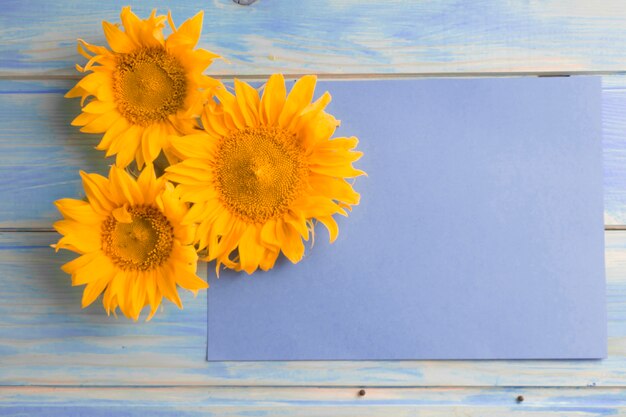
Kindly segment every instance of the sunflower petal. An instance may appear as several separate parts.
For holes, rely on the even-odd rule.
[[[54,229],[63,235],[63,236],[56,245],[59,248],[65,247],[69,249],[66,245],[69,245],[82,253],[86,253],[96,251],[100,249],[100,239],[99,228],[95,227],[92,225],[86,225],[73,220],[60,220],[53,224]]]
[[[112,24],[103,20],[102,24],[104,33],[108,43],[113,50],[118,53],[130,53],[135,49],[137,45],[128,37],[126,33],[119,28],[118,25]]]
[[[201,289],[205,289],[209,287],[208,283],[207,283],[199,277],[193,273],[188,271],[185,267],[181,265],[181,267],[176,269],[176,283],[181,287],[187,290],[196,291]]]
[[[294,264],[299,262],[302,258],[304,254],[304,245],[301,237],[295,228],[279,219],[277,223],[276,233],[278,238],[281,242],[281,249],[284,255]]]
[[[78,221],[82,223],[93,224],[97,224],[103,220],[103,216],[95,212],[91,204],[82,200],[78,200],[66,198],[55,201],[55,205],[65,218]]]
[[[166,48],[175,48],[181,46],[189,48],[194,48],[198,42],[202,29],[204,12],[200,11],[194,16],[186,21],[177,29],[173,28],[173,32],[166,41]],[[171,14],[169,18],[171,22]]]
[[[321,216],[316,219],[323,224],[327,229],[329,233],[329,239],[331,243],[337,239],[339,231],[337,223],[332,216]]]
[[[259,118],[258,111],[260,103],[259,92],[248,84],[237,79],[234,79],[236,98],[240,110],[246,122],[247,126],[257,126]]]
[[[302,77],[295,83],[286,100],[278,121],[280,126],[287,128],[290,126],[294,117],[302,112],[311,102],[314,93],[316,82],[316,76],[312,75],[308,75],[303,77]]]
[[[286,97],[286,90],[284,78],[282,74],[273,74],[269,79],[264,88],[263,95],[261,99],[261,116],[264,123],[271,126],[277,124],[285,103]]]
[[[261,243],[260,234],[260,228],[254,225],[249,225],[245,230],[239,241],[239,253],[241,268],[249,274],[252,274],[258,267],[263,258],[265,250]]]
[[[274,266],[277,259],[280,253],[280,249],[270,249],[266,248],[263,258],[260,263],[260,268],[265,271],[270,270]]]
[[[160,270],[164,272],[156,275],[158,288],[159,292],[182,310],[182,303],[176,288],[176,275],[167,264]]]
[[[82,308],[86,308],[88,306],[93,303],[98,296],[102,293],[111,280],[111,275],[108,276],[104,276],[87,284],[83,292],[82,303],[81,302]]]

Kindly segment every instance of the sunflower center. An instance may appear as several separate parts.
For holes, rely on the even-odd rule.
[[[176,58],[166,52],[164,48],[144,48],[132,53],[119,55],[113,78],[113,86],[115,101],[121,114],[128,120],[134,124],[145,125],[164,120],[170,115],[175,113],[183,107],[187,92],[187,81],[184,68]]]
[[[223,204],[234,214],[239,216],[242,220],[253,223],[262,223],[287,211],[290,203],[296,198],[306,179],[308,171],[303,150],[297,142],[295,135],[283,129],[274,127],[256,127],[238,131],[221,140],[215,160],[216,185]]]
[[[142,205],[129,207],[128,211],[131,215],[132,221],[127,223],[120,222],[111,215],[103,223],[101,236],[103,251],[119,267],[124,270],[149,270],[159,266],[169,258],[173,245],[173,229],[169,221],[156,207]]]

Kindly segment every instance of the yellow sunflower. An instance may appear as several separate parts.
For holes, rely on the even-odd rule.
[[[208,287],[207,283],[196,276],[197,256],[193,243],[195,233],[194,226],[180,224],[188,210],[186,203],[182,202],[171,184],[163,178],[156,179],[152,166],[148,164],[136,181],[122,169],[112,166],[108,179],[100,175],[81,172],[84,187],[88,200],[62,199],[55,202],[64,219],[54,223],[54,228],[63,236],[54,247],[73,251],[82,255],[64,265],[61,269],[72,276],[72,285],[86,285],[82,299],[82,307],[88,306],[103,292],[102,301],[107,314],[114,313],[118,306],[125,316],[137,320],[144,306],[149,305],[151,309],[148,320],[152,317],[164,296],[182,309],[176,285],[194,291]]]
[[[256,88],[235,79],[235,95],[222,88],[215,92],[219,103],[209,102],[202,117],[204,132],[172,139],[173,150],[183,161],[166,169],[166,177],[179,185],[182,200],[194,203],[184,221],[198,223],[199,249],[208,248],[207,260],[217,260],[217,269],[222,265],[251,274],[258,268],[265,270],[272,268],[281,251],[294,264],[304,255],[303,239],[307,241],[314,230],[314,220],[323,223],[329,231],[331,242],[337,238],[338,227],[333,214],[347,215],[346,209],[359,203],[359,195],[345,179],[364,175],[363,171],[356,169],[351,164],[363,155],[354,150],[358,142],[356,137],[331,138],[339,122],[324,110],[332,98],[328,92],[311,104],[317,79],[313,76],[306,76],[297,81],[287,97],[283,76],[277,73],[269,79],[260,98]]]
[[[79,39],[78,52],[90,61],[83,67],[76,65],[80,72],[92,72],[84,77],[67,93],[65,97],[82,97],[82,113],[72,121],[72,125],[82,126],[81,131],[89,133],[105,133],[97,149],[106,150],[106,157],[117,154],[116,163],[119,167],[125,167],[135,159],[140,168],[146,162],[152,162],[163,148],[167,154],[168,138],[173,135],[190,133],[196,125],[196,118],[201,113],[207,92],[221,83],[201,73],[219,56],[203,49],[193,49],[197,43],[201,33],[203,13],[199,13],[176,29],[170,16],[157,16],[155,10],[147,20],[141,20],[126,6],[121,12],[122,29],[116,24],[103,21],[103,29],[111,51],[104,47],[91,45]],[[173,32],[165,40],[162,32],[167,18]],[[85,106],[85,99],[91,96],[92,100]]]

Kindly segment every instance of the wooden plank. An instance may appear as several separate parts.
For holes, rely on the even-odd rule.
[[[548,389],[492,388],[488,389],[474,388],[368,388],[363,396],[358,395],[359,388],[260,388],[256,387],[218,388],[198,387],[114,388],[108,387],[88,388],[0,387],[0,413],[4,416],[75,416],[84,415],[95,416],[106,415],[135,416],[156,415],[199,416],[213,415],[226,416],[272,415],[283,416],[444,416],[457,415],[470,416],[500,416],[504,415],[543,416],[549,410],[552,416],[583,416],[616,415],[626,412],[626,396],[620,388]],[[517,400],[520,395],[524,401]]]
[[[16,81],[0,80],[0,168],[0,188],[12,198],[0,199],[0,228],[49,228],[58,215],[52,203],[56,199],[67,197],[83,197],[78,173],[80,169],[104,174],[110,161],[105,160],[102,152],[93,149],[101,135],[82,134],[68,123],[79,113],[78,100],[68,100],[61,96],[73,85],[71,80],[39,81]],[[604,77],[603,102],[604,125],[605,167],[605,222],[609,225],[626,224],[626,77],[622,76]]]
[[[50,228],[52,219],[58,218],[58,213],[52,202],[57,199],[67,197],[77,197],[82,192],[78,173],[80,169],[92,172],[105,172],[106,163],[102,153],[93,149],[97,143],[97,137],[83,134],[69,124],[80,108],[77,100],[64,100],[63,96],[71,82],[37,82],[33,83],[0,81],[0,186],[5,196],[0,204],[0,227],[39,227]]]
[[[460,4],[456,2],[388,0],[383,2],[352,0],[333,1],[329,0],[301,1],[283,0],[259,1],[248,7],[239,6],[231,0],[214,0],[210,2],[170,2],[159,0],[134,6],[137,13],[145,18],[153,7],[164,13],[170,7],[177,24],[193,15],[201,8],[205,10],[205,23],[200,45],[228,57],[230,64],[218,62],[210,71],[215,74],[266,74],[271,72],[356,74],[367,73],[476,73],[625,71],[626,67],[626,8],[621,0],[570,0],[511,2],[480,0]],[[101,45],[104,40],[101,28],[101,20],[119,21],[119,13],[125,1],[74,0],[52,3],[43,0],[21,1],[4,1],[0,18],[0,75],[7,77],[75,76],[74,64],[80,59],[75,50],[75,40],[79,37]]]
[[[495,386],[584,387],[588,386],[621,387],[626,385],[626,264],[626,232],[606,232],[609,329],[609,358],[602,361],[440,361],[294,362],[206,362],[206,300],[201,296],[194,298],[185,292],[183,299],[185,310],[181,311],[169,304],[148,323],[135,323],[106,316],[98,305],[82,311],[80,307],[80,289],[70,287],[69,278],[57,268],[70,257],[66,254],[55,254],[47,245],[54,240],[54,234],[41,232],[19,233],[0,233],[0,289],[0,385],[148,386],[347,386],[412,387],[455,386],[480,387]]]
[[[603,131],[604,165],[605,223],[611,225],[626,224],[626,76],[603,77]]]

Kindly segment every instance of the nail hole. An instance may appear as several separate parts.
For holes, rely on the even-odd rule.
[[[522,395],[518,395],[516,399],[517,402],[520,403],[524,401],[524,397]]]
[[[366,395],[366,391],[363,389],[362,389],[358,391],[358,396],[362,397]]]

